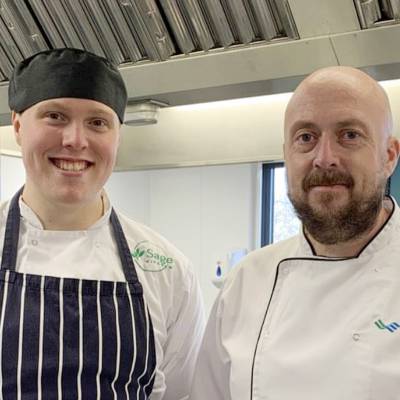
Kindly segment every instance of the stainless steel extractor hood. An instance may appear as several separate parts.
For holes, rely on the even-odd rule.
[[[258,95],[292,90],[302,76],[321,66],[344,64],[364,68],[378,78],[400,77],[400,53],[397,48],[400,38],[400,0],[0,0],[0,125],[9,124],[9,112],[7,104],[7,92],[8,78],[14,65],[25,57],[47,48],[66,47],[84,48],[110,59],[119,65],[128,88],[130,101],[151,100],[173,105]]]
[[[298,38],[296,28],[286,1],[244,0],[71,0],[3,0],[0,3],[0,27],[1,47],[5,57],[0,58],[0,68],[4,81],[9,75],[11,66],[23,58],[41,50],[56,47],[68,47],[85,48],[97,54],[107,57],[118,64],[128,63],[132,64],[142,61],[159,61],[166,60],[175,55],[186,54],[213,49],[287,38]]]

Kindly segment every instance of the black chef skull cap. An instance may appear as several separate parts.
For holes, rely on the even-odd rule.
[[[61,97],[89,99],[100,102],[108,106],[115,111],[122,124],[127,101],[127,91],[121,75],[116,66],[106,59],[84,50],[69,48],[62,48],[43,51],[32,56],[20,62],[14,69],[10,79],[8,95],[10,109],[18,113],[22,112],[28,108],[42,101]]]

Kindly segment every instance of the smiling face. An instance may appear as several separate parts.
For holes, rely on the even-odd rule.
[[[70,98],[60,98],[43,101],[29,108],[20,114],[13,113],[13,124],[17,141],[21,147],[22,155],[26,171],[26,181],[23,197],[29,204],[52,205],[67,205],[86,206],[98,201],[102,188],[110,175],[114,166],[119,142],[119,136],[120,124],[117,116],[113,110],[107,106],[94,100]]]
[[[296,91],[288,106],[285,118],[285,140],[284,149],[288,183],[289,196],[307,231],[320,243],[333,244],[353,239],[368,231],[374,224],[381,209],[386,181],[391,174],[397,161],[398,149],[397,140],[390,138],[391,118],[387,100],[381,88],[370,78],[361,72],[348,68],[331,68],[316,73],[304,81]]]

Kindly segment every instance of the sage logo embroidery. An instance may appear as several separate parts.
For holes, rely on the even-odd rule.
[[[400,328],[400,324],[396,322],[391,322],[393,323],[385,324],[380,318],[379,320],[374,322],[375,324],[378,328],[383,330],[386,329],[390,332],[392,333],[396,331],[396,330]]]
[[[148,241],[142,241],[137,244],[131,254],[135,262],[142,270],[152,272],[159,272],[167,268],[170,269],[175,266],[175,260],[171,257],[167,256],[162,248]]]

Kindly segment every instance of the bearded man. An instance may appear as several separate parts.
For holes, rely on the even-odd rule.
[[[214,306],[206,331],[196,370],[191,399],[258,400],[338,400],[397,399],[400,391],[400,274],[400,211],[394,199],[385,196],[386,182],[395,169],[399,153],[399,141],[392,136],[393,122],[387,95],[377,82],[361,71],[348,67],[329,67],[313,73],[298,86],[286,109],[284,132],[284,155],[287,172],[288,194],[302,223],[302,232],[297,236],[253,252],[230,274]]]

